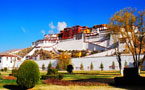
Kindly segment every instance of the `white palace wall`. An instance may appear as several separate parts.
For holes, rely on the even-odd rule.
[[[63,41],[60,42],[56,45],[58,50],[85,50],[86,48],[86,43],[84,43],[82,39],[78,40],[70,40],[72,39]]]

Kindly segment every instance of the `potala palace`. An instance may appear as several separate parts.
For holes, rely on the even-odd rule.
[[[109,56],[114,54],[115,52],[114,48],[118,47],[119,45],[120,51],[123,51],[125,49],[124,46],[125,44],[123,42],[117,41],[119,42],[114,42],[114,41],[111,34],[110,33],[109,29],[107,24],[102,24],[100,25],[96,25],[91,28],[90,28],[86,26],[83,27],[78,25],[76,26],[65,28],[57,34],[48,34],[44,36],[44,39],[40,40],[38,40],[32,43],[33,50],[27,54],[23,60],[25,60],[27,56],[31,56],[36,50],[45,49],[43,50],[53,51],[57,53],[58,50],[86,50],[93,51],[97,50],[101,53],[94,54],[96,55],[86,56],[88,57],[105,56]]]
[[[34,54],[36,50],[41,50],[41,49],[54,52],[54,53],[59,54],[59,50],[67,51],[72,50],[87,50],[91,52],[96,51],[97,49],[98,53],[88,55],[84,57],[78,58],[72,58],[72,63],[74,67],[74,70],[80,70],[80,64],[83,64],[84,66],[84,70],[90,70],[90,65],[92,62],[94,66],[94,70],[100,70],[100,65],[102,62],[104,66],[104,70],[112,70],[111,68],[112,62],[114,62],[116,68],[113,70],[119,70],[119,66],[117,60],[116,61],[115,50],[117,48],[119,48],[119,52],[123,52],[126,50],[125,47],[126,45],[122,37],[119,34],[119,40],[115,42],[114,37],[113,39],[113,34],[110,33],[109,26],[106,24],[102,24],[100,25],[96,25],[90,28],[86,26],[83,27],[78,25],[76,26],[65,28],[57,34],[46,34],[43,39],[32,42],[32,50],[25,55],[19,62],[18,59],[16,63],[9,61],[11,62],[7,62],[14,65],[5,64],[2,64],[3,63],[7,63],[6,57],[4,62],[4,60],[0,60],[2,65],[1,66],[0,68],[9,67],[7,68],[12,68],[12,66],[15,65],[15,67],[19,67],[22,62],[27,59],[33,59],[28,57],[30,57]],[[33,58],[38,64],[41,70],[42,64],[45,64],[46,67],[51,62],[53,67],[55,67],[57,63],[57,61],[56,59],[44,60],[40,60],[40,59],[38,56],[37,58]],[[122,67],[126,67],[124,66],[125,62],[128,66],[133,67],[133,60],[132,56],[128,55],[123,55],[121,56],[122,62]],[[139,31],[137,30],[139,29],[135,28],[135,32]],[[144,55],[141,55],[141,59],[143,56]],[[143,68],[144,69],[145,69],[144,65]],[[12,57],[7,57],[9,58],[13,57],[11,56]]]
[[[114,43],[110,42],[111,37],[110,39],[109,33],[107,33],[108,29],[107,25],[105,24],[101,24],[103,25],[96,25],[91,28],[89,28],[86,26],[83,27],[78,25],[79,26],[74,26],[70,28],[66,28],[58,34],[51,34],[45,35],[44,39],[40,40],[36,40],[38,41],[32,43],[32,47],[39,48],[37,49],[42,48],[48,50],[55,50],[53,49],[60,50],[87,50],[87,49],[91,51],[97,50],[101,51],[104,50],[104,51],[112,48],[112,44]]]

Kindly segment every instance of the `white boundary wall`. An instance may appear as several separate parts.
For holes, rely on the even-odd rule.
[[[111,66],[113,61],[115,62],[115,70],[119,70],[118,61],[117,63],[116,56],[107,56],[105,57],[100,57],[86,58],[87,57],[81,58],[72,58],[72,63],[74,67],[74,70],[80,70],[80,64],[82,63],[85,71],[86,70],[90,70],[91,61],[93,64],[94,70],[101,70],[100,68],[100,64],[103,63],[104,69],[105,70],[114,70],[109,67]],[[57,63],[57,60],[37,60],[39,61],[35,61],[39,66],[40,70],[42,68],[42,64],[45,64],[45,67],[47,67],[49,63],[50,62],[51,62],[53,67],[56,67]],[[125,63],[126,60],[128,66],[131,67],[133,67],[133,60],[132,56],[121,56],[122,62],[122,67],[124,67]],[[17,67],[19,67],[23,61],[18,61],[16,64]],[[143,66],[143,70],[145,70],[145,67],[144,67]],[[144,55],[140,56],[143,57],[143,56]],[[144,65],[145,66],[145,63]]]
[[[52,65],[52,67],[56,67],[57,63],[57,60],[53,59],[49,60],[40,60],[34,61],[39,65],[40,71],[42,68],[43,63],[44,64],[47,71],[48,64],[51,63]],[[17,61],[16,66],[16,67],[20,67],[20,65],[25,61]]]

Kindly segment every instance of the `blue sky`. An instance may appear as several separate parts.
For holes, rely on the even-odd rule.
[[[109,18],[117,11],[126,7],[138,8],[136,9],[141,10],[145,9],[145,0],[0,0],[0,52],[11,49],[18,49],[25,48],[31,46],[31,43],[39,39],[43,39],[43,34],[54,33],[60,32],[59,31],[59,29],[66,27],[77,25],[86,26],[92,27],[93,25],[100,24],[104,24],[109,22]]]

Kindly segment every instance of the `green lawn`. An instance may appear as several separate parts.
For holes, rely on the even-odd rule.
[[[64,80],[72,80],[89,81],[100,82],[107,83],[111,83],[115,82],[113,80],[114,77],[118,77],[120,76],[119,71],[74,71],[73,74],[69,74],[65,71],[59,71],[59,73],[64,75],[63,81]],[[63,90],[71,89],[69,90],[73,90],[77,89],[75,87],[81,88],[79,89],[82,90],[82,88],[87,89],[91,89],[93,90],[94,88],[98,88],[101,86],[94,87],[96,86],[77,86],[73,87],[69,86],[51,85],[48,85],[41,82],[43,81],[41,79],[38,84],[32,89],[37,90],[49,90],[47,89],[48,87],[49,86],[50,90],[53,90],[55,88],[61,89],[66,88]],[[17,85],[16,82],[16,80],[3,80],[0,76],[0,90],[3,89],[8,90],[12,90],[5,87],[4,86],[8,85],[12,85],[16,86]],[[0,70],[1,76],[8,76],[11,72],[12,71],[2,72]],[[44,71],[41,71],[41,75],[44,75],[48,72]],[[141,76],[145,76],[145,71],[141,71]],[[116,88],[109,85],[110,86],[106,86],[106,88],[112,88],[112,89],[113,90],[113,89],[114,88]],[[126,90],[124,89],[118,89],[119,90]],[[104,87],[103,85],[102,87]],[[16,88],[18,87],[14,87]],[[114,90],[117,90],[115,89]]]
[[[0,83],[7,84],[16,84],[16,80],[3,80],[0,76]]]

